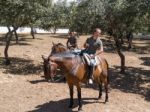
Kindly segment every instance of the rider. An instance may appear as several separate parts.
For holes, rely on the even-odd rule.
[[[101,29],[97,28],[93,31],[93,35],[89,38],[88,38],[84,44],[84,46],[85,50],[82,51],[83,55],[89,54],[87,55],[89,55],[91,59],[90,61],[88,75],[89,83],[92,84],[93,82],[92,78],[94,67],[96,64],[95,56],[101,54],[103,51],[103,45],[101,39],[100,41]]]
[[[77,48],[77,39],[75,35],[75,32],[71,32],[69,37],[67,41],[67,48],[72,49]]]

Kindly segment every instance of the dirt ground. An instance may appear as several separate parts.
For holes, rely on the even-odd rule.
[[[36,35],[36,39],[32,39],[31,35],[20,35],[19,40],[19,44],[15,44],[15,41],[12,42],[9,51],[9,55],[11,58],[11,66],[5,66],[3,63],[4,58],[3,53],[5,45],[2,36],[0,38],[0,101],[0,112],[77,112],[77,100],[76,89],[74,89],[75,104],[73,109],[68,109],[69,93],[68,87],[66,83],[62,82],[56,83],[49,83],[44,80],[43,75],[42,64],[42,60],[41,55],[49,55],[51,47],[53,42],[58,43],[56,42],[66,43],[66,38],[55,35],[43,34]],[[109,102],[105,104],[103,103],[105,94],[104,93],[101,100],[97,102],[96,99],[98,96],[98,91],[96,86],[89,88],[85,86],[82,87],[83,109],[84,112],[150,112],[150,40],[134,40],[133,45],[133,50],[128,51],[124,48],[124,53],[126,57],[126,74],[120,74],[119,71],[120,59],[111,45],[110,41],[103,39],[105,50],[104,56],[106,57],[110,66],[110,79]],[[87,36],[81,36],[78,41],[79,41],[80,48],[87,37]]]

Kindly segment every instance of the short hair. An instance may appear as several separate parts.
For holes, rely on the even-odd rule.
[[[95,28],[93,31],[94,34],[97,30],[98,31],[101,33],[101,29],[100,28]]]

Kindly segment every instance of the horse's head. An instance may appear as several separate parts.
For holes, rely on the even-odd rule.
[[[68,50],[66,46],[65,46],[61,43],[54,44],[54,42],[51,50],[51,55],[58,53],[60,53]]]
[[[51,78],[51,67],[50,69],[51,65],[50,67],[50,62],[49,58],[47,58],[42,55],[43,62],[43,66],[44,74],[45,79],[49,81]]]

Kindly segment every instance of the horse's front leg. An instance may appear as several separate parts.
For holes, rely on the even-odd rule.
[[[81,93],[81,89],[80,84],[77,84],[77,88],[78,100],[78,104],[79,106],[78,111],[81,111],[82,109],[82,104]]]
[[[56,76],[56,69],[52,69],[52,71],[50,75],[51,79],[51,82],[56,82],[54,80],[54,76]]]
[[[105,103],[108,102],[108,83],[106,82],[104,86],[105,86],[105,92],[106,94],[105,99]]]
[[[50,77],[49,81],[54,82],[54,76],[52,72],[50,75]]]
[[[51,73],[50,80],[52,82],[54,82],[54,78],[52,74]]]
[[[69,108],[72,108],[73,106],[73,84],[68,84],[69,86],[70,95],[70,99]]]
[[[99,86],[99,93],[98,100],[101,99],[102,93],[102,83],[101,83],[97,86]]]

